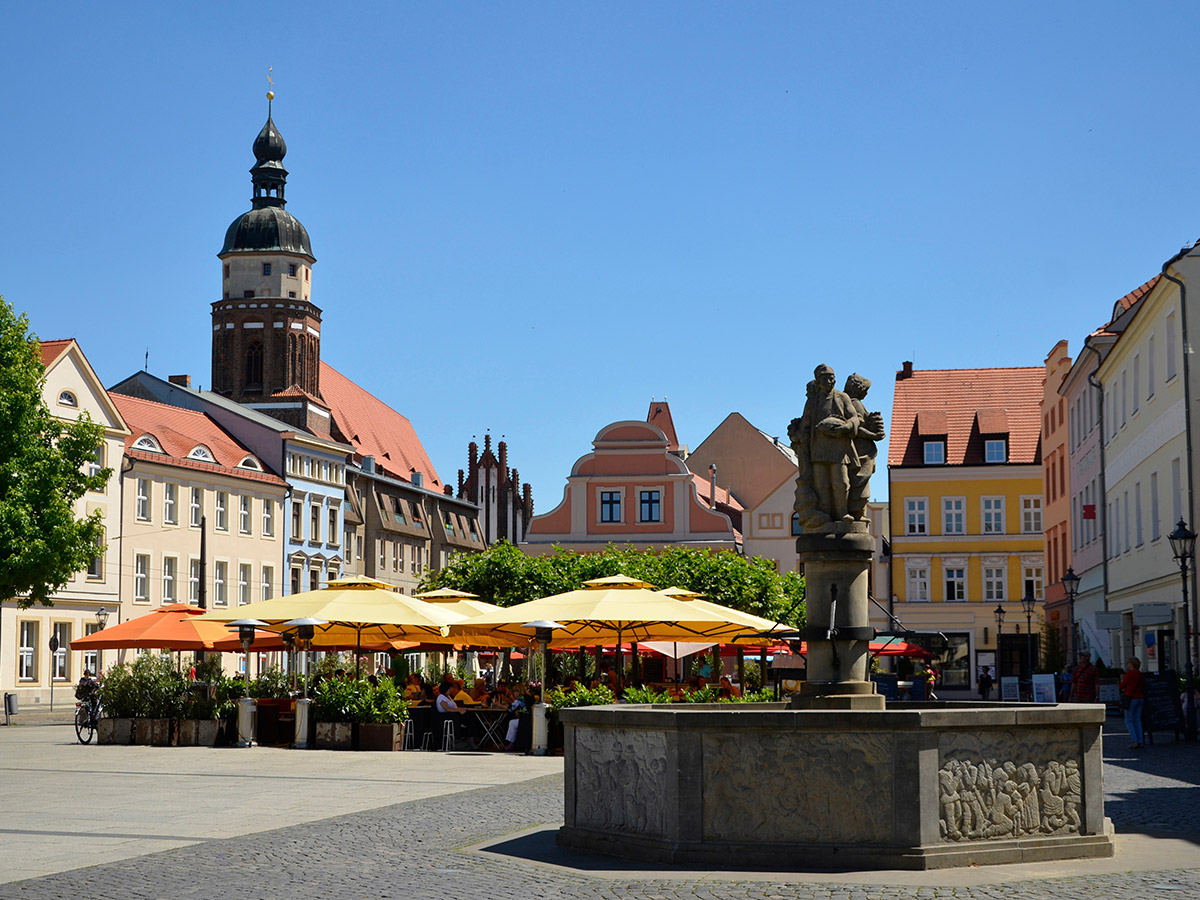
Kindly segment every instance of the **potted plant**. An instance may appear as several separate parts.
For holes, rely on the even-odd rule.
[[[260,744],[277,744],[281,742],[280,723],[283,714],[291,712],[293,703],[290,693],[290,676],[277,666],[260,673],[251,683],[249,694],[257,700],[257,739]],[[292,735],[288,734],[284,740],[290,741]]]
[[[178,744],[182,746],[215,746],[217,738],[219,722],[218,715],[217,688],[223,677],[219,655],[214,654],[196,666],[197,680],[186,685],[182,716],[177,725]]]
[[[133,724],[136,706],[132,675],[128,665],[118,665],[111,668],[103,676],[101,683],[101,717],[99,721],[97,739],[99,744],[131,744],[133,736]]]
[[[557,687],[547,692],[545,701],[550,709],[549,736],[549,751],[562,751],[564,741],[564,729],[559,713],[563,708],[596,705],[609,705],[617,702],[610,687],[601,684],[593,688],[578,685],[569,692]]]
[[[380,679],[378,684],[372,685],[368,682],[358,682],[363,686],[366,702],[358,704],[358,711],[361,717],[359,744],[361,750],[395,751],[402,750],[407,716],[407,705],[390,679]]]
[[[134,729],[134,743],[164,746],[172,742],[172,722],[182,715],[184,696],[184,682],[181,674],[175,670],[169,654],[146,655],[135,661],[131,669],[136,703]]]
[[[323,680],[316,688],[313,709],[316,725],[316,748],[347,750],[352,747],[352,724],[360,720],[358,711],[360,702],[358,682],[347,677],[335,678]]]

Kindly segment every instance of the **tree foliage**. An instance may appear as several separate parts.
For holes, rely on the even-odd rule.
[[[618,574],[640,579],[660,588],[675,586],[698,592],[711,601],[773,620],[801,626],[804,618],[803,578],[791,572],[780,576],[771,560],[744,557],[730,551],[711,552],[707,550],[677,547],[643,550],[611,545],[601,552],[582,554],[560,548],[548,556],[527,556],[514,545],[502,541],[483,553],[456,555],[445,568],[426,577],[423,588],[450,587],[478,594],[484,600],[504,606],[578,589],[586,580]]]
[[[81,519],[75,514],[75,502],[89,490],[101,490],[111,474],[110,468],[88,476],[86,469],[103,437],[103,429],[84,412],[75,422],[64,422],[52,416],[43,399],[44,371],[36,338],[29,332],[27,318],[0,297],[0,600],[15,598],[22,609],[37,603],[52,606],[51,596],[87,565],[102,545],[103,531],[100,511]]]

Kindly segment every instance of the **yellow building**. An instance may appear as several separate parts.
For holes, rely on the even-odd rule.
[[[1043,367],[914,371],[908,361],[896,377],[889,455],[889,501],[891,517],[891,612],[910,630],[931,633],[936,665],[943,673],[938,696],[962,699],[974,695],[980,670],[987,667],[994,679],[1007,675],[1028,677],[1030,652],[1036,661],[1043,597],[1042,480],[1040,434]],[[1020,600],[1029,594],[1038,601],[1028,619]],[[996,608],[1004,610],[1004,621],[998,632]]]

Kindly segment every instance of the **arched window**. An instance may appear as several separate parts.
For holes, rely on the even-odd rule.
[[[71,407],[77,407],[78,403],[74,394],[67,390],[65,390],[60,393],[58,400],[60,405]]]
[[[263,344],[259,341],[253,341],[247,349],[245,359],[245,374],[244,383],[247,390],[262,388],[263,378]]]
[[[289,360],[288,385],[295,384],[300,381],[298,344],[297,338],[295,334],[290,334],[288,340],[288,356]]]

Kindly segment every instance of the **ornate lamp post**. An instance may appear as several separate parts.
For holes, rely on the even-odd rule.
[[[102,606],[96,611],[95,616],[99,631],[104,631],[109,617],[109,613],[106,608]],[[96,670],[95,677],[98,677],[103,669],[102,660],[103,651],[98,649],[96,652]]]
[[[996,637],[998,662],[997,667],[997,676],[999,677],[1003,674],[1000,665],[1003,659],[1002,655],[1001,638],[1005,615],[1005,611],[1002,605],[998,603],[994,611],[994,615],[997,625]]]
[[[1075,633],[1075,620],[1074,616],[1075,604],[1081,578],[1073,572],[1073,568],[1069,567],[1061,580],[1063,586],[1069,602],[1069,637],[1069,660],[1074,661],[1077,656]]]
[[[1185,640],[1185,655],[1186,687],[1188,702],[1187,724],[1186,728],[1188,741],[1195,741],[1197,732],[1196,704],[1193,699],[1194,683],[1194,673],[1191,649],[1191,628],[1189,604],[1187,590],[1187,574],[1189,563],[1194,553],[1197,534],[1188,529],[1186,522],[1181,518],[1173,532],[1168,536],[1174,557],[1177,561],[1181,571]]]
[[[1031,588],[1027,588],[1026,593],[1021,602],[1026,616],[1027,624],[1027,662],[1028,678],[1032,697],[1032,679],[1034,664],[1034,647],[1031,623],[1033,612],[1037,602]]]

